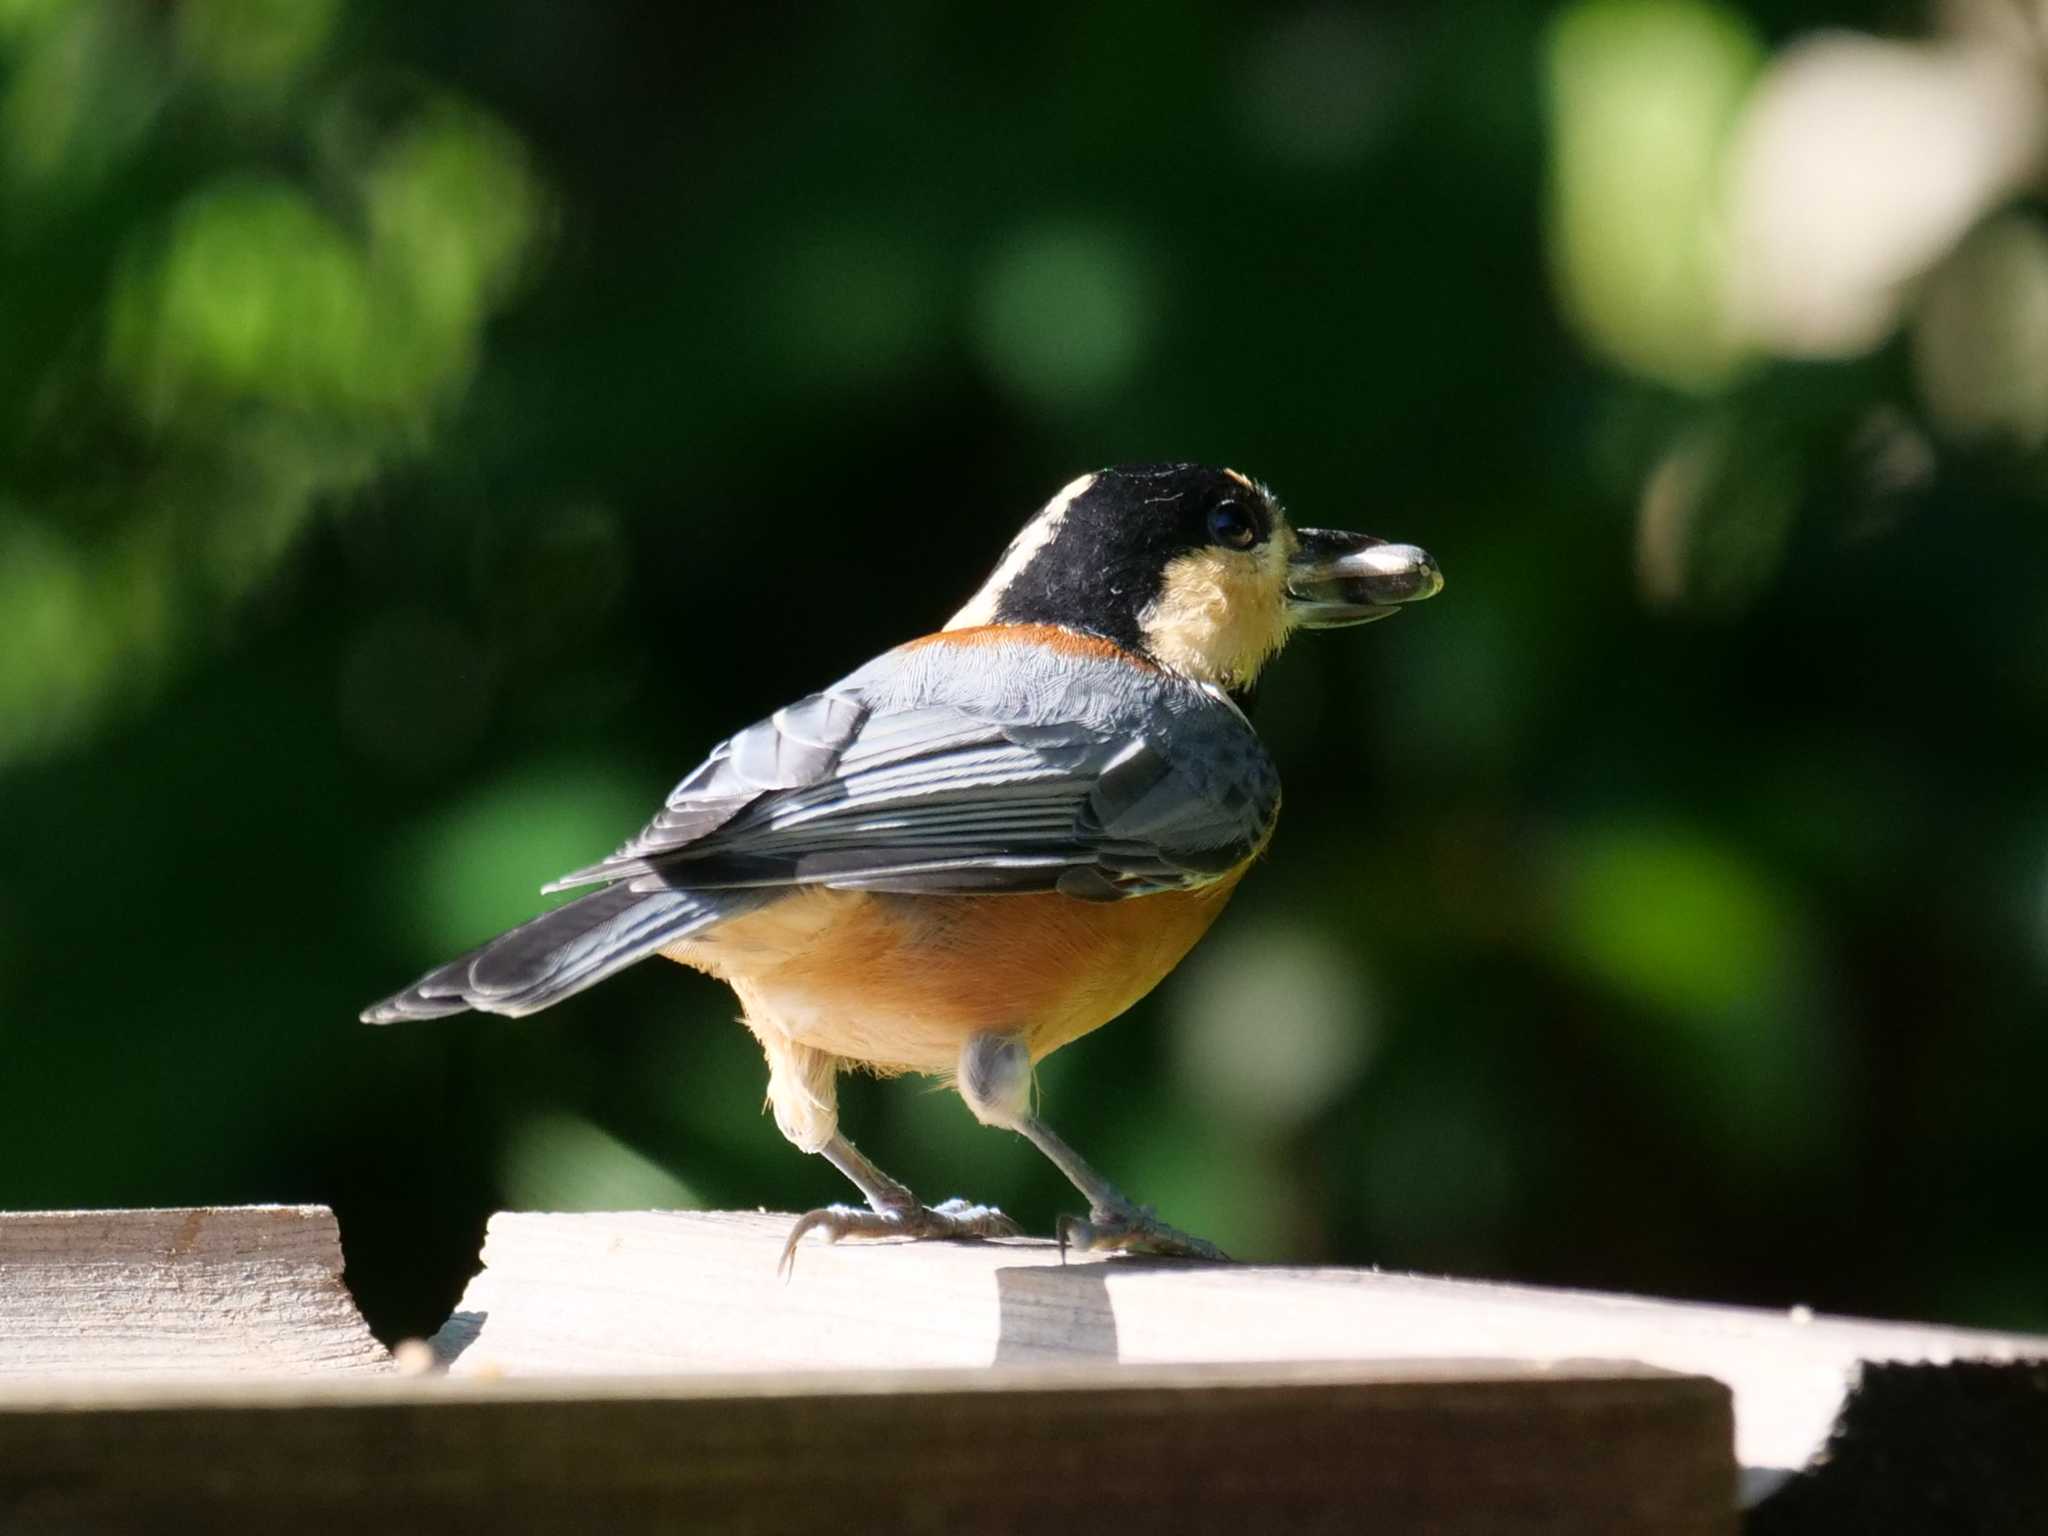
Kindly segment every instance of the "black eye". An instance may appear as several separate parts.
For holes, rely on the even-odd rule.
[[[1213,541],[1223,547],[1240,550],[1249,549],[1258,541],[1258,530],[1252,518],[1234,502],[1225,502],[1213,509],[1208,516],[1208,530]]]

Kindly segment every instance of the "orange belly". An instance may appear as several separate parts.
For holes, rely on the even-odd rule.
[[[952,1072],[964,1039],[978,1032],[1014,1032],[1026,1037],[1034,1061],[1119,1015],[1152,989],[1197,942],[1226,904],[1242,870],[1206,887],[1106,903],[1085,902],[1059,895],[908,896],[802,888],[762,910],[663,951],[669,958],[715,975],[732,986],[745,1006],[749,1027],[882,1071]]]

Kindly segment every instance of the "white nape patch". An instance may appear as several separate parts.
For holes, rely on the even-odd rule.
[[[979,627],[993,623],[997,606],[1004,590],[1057,533],[1072,503],[1087,491],[1097,477],[1087,473],[1070,482],[1044,506],[1009,545],[991,576],[966,604],[943,627],[948,631]]]

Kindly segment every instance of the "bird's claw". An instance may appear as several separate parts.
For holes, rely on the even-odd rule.
[[[793,1223],[777,1269],[785,1280],[791,1275],[799,1241],[813,1230],[822,1231],[830,1243],[849,1237],[923,1240],[970,1238],[1007,1238],[1021,1235],[1021,1227],[998,1209],[953,1198],[934,1206],[918,1205],[905,1210],[883,1212],[864,1207],[835,1205],[810,1211]]]
[[[1150,1208],[1128,1207],[1092,1210],[1088,1218],[1061,1216],[1055,1228],[1063,1259],[1069,1249],[1079,1252],[1123,1252],[1146,1255],[1228,1261],[1229,1256],[1213,1243],[1159,1221]]]

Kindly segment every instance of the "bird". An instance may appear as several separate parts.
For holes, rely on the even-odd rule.
[[[1260,672],[1296,632],[1365,624],[1437,594],[1444,581],[1426,550],[1361,534],[1292,526],[1271,490],[1234,469],[1162,462],[1105,468],[1071,480],[1026,522],[982,585],[940,630],[912,639],[721,742],[617,852],[544,888],[583,893],[443,965],[360,1015],[375,1025],[477,1011],[519,1017],[553,1005],[646,958],[660,955],[729,984],[766,1059],[768,1108],[788,1142],[833,1164],[865,1198],[802,1214],[781,1251],[785,1275],[803,1238],[998,1238],[1021,1230],[999,1209],[954,1198],[929,1206],[859,1151],[838,1123],[837,1079],[850,1069],[947,1080],[982,1124],[1022,1134],[1069,1179],[1089,1208],[1056,1224],[1061,1248],[1222,1259],[1221,1249],[1129,1199],[1053,1130],[1035,1105],[1034,1068],[1049,1054],[1122,1014],[1157,985],[1206,933],[1271,838],[1282,799],[1277,769],[1246,713]]]

